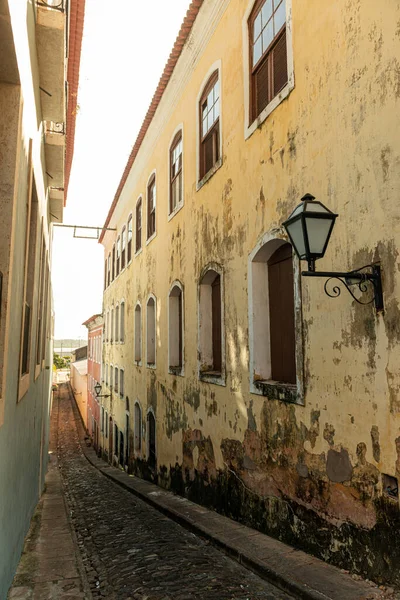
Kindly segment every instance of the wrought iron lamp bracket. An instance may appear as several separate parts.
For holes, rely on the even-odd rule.
[[[313,261],[309,265],[309,271],[303,271],[301,275],[311,277],[326,277],[327,279],[324,285],[324,291],[329,297],[336,298],[341,295],[341,289],[338,285],[334,285],[331,289],[327,288],[332,280],[338,280],[346,289],[355,301],[359,304],[366,305],[375,302],[375,308],[377,312],[384,311],[382,284],[381,275],[381,267],[376,264],[366,265],[358,269],[348,272],[318,272],[314,270],[315,267]],[[373,294],[372,298],[364,301],[357,297],[351,289],[355,285],[362,294],[367,293],[372,290]]]

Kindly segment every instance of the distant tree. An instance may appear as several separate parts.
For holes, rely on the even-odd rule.
[[[56,353],[54,353],[53,362],[57,370],[58,369],[62,369],[67,367],[66,361],[65,361],[63,357]]]

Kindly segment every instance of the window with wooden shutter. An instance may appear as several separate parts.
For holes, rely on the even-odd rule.
[[[173,140],[170,151],[170,199],[169,214],[173,213],[176,208],[181,205],[182,201],[182,133],[180,130]]]
[[[132,215],[130,215],[128,220],[128,224],[127,245],[127,260],[128,264],[131,261],[132,257]]]
[[[109,287],[111,280],[111,256],[109,252],[108,257],[107,265],[108,263],[107,270],[107,284]]]
[[[213,168],[220,158],[220,97],[218,71],[215,71],[205,87],[199,103],[200,148],[199,151],[200,161],[199,170],[201,179]]]
[[[117,238],[116,251],[116,276],[118,276],[120,271],[120,258],[121,242],[120,237]]]
[[[124,226],[121,233],[121,271],[125,268],[126,250],[126,227]]]
[[[286,34],[286,0],[258,0],[255,4],[248,22],[250,51],[249,53],[251,78],[250,85],[250,109],[251,121],[257,118],[276,95],[281,91],[288,81]]]
[[[221,278],[220,274],[210,268],[202,278],[200,283],[199,304],[199,338],[200,360],[200,377],[220,378],[223,374],[224,367],[223,362],[222,298],[221,291]]]
[[[116,255],[115,248],[115,244],[113,245],[112,254],[112,282],[115,278],[115,263]]]
[[[135,251],[137,252],[141,249],[142,245],[142,200],[141,198],[137,201],[136,208],[136,218],[135,241]]]
[[[135,310],[134,324],[135,328],[134,335],[134,350],[135,362],[140,363],[142,356],[142,334],[141,311],[141,307],[140,303],[137,303]]]
[[[155,233],[155,225],[156,195],[156,179],[154,174],[150,180],[147,190],[147,240]]]
[[[183,363],[183,313],[182,288],[177,283],[171,290],[169,296],[169,314],[168,323],[169,329],[168,333],[169,349],[169,367],[170,371],[176,374],[181,374]]]

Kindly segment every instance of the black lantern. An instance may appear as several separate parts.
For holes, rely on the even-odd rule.
[[[324,287],[326,294],[331,297],[339,297],[341,288],[334,286],[330,292],[327,287],[332,279],[337,279],[343,284],[355,301],[361,304],[368,304],[374,302],[377,311],[383,311],[383,297],[381,277],[381,269],[379,264],[371,264],[349,272],[315,272],[315,261],[323,257],[326,251],[337,215],[331,211],[309,193],[302,197],[302,201],[294,210],[289,217],[283,224],[299,259],[308,261],[308,271],[302,271],[302,276],[327,277]],[[373,297],[364,302],[359,299],[359,294],[355,294],[351,288],[356,285],[360,293],[368,293],[372,289]]]
[[[307,260],[309,271],[315,271],[315,260],[323,257],[325,253],[336,219],[338,215],[332,212],[320,202],[315,200],[315,197],[310,194],[307,194],[301,198],[302,202],[294,210],[289,217],[283,224],[287,232],[291,242],[300,260]]]
[[[102,395],[101,396],[102,387],[100,383],[97,383],[94,387],[96,398],[105,398],[110,397],[110,394]]]

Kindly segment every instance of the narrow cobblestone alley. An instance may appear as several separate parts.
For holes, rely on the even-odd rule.
[[[237,600],[251,600],[261,598],[267,600],[288,600],[293,597],[281,591],[239,565],[208,543],[193,534],[106,478],[88,463],[81,450],[71,400],[66,386],[61,387],[59,398],[54,400],[59,403],[59,461],[67,500],[86,572],[94,598],[116,598],[180,600],[192,599]]]

